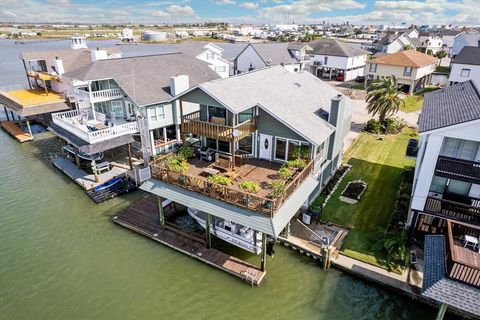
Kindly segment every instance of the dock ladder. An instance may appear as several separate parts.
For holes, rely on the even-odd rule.
[[[242,271],[242,273],[241,273],[246,282],[249,283],[253,286],[254,284],[255,279],[256,275],[256,271],[255,270],[251,268],[247,268],[247,270],[246,271]]]

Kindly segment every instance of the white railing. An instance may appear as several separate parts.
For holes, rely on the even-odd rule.
[[[119,88],[115,88],[113,89],[109,89],[97,91],[92,91],[91,94],[91,98],[89,92],[84,90],[76,89],[74,91],[74,95],[80,100],[90,101],[94,103],[97,102],[101,102],[110,100],[117,99],[124,97],[123,91]]]
[[[84,114],[76,110],[75,109],[74,111],[70,111],[52,114],[53,123],[66,130],[85,141],[91,144],[107,140],[124,135],[136,133],[138,132],[138,127],[136,122],[127,123],[94,131],[89,131],[86,127],[80,125],[78,122]],[[97,113],[97,117],[101,114]]]

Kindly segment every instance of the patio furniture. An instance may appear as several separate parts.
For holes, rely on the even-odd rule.
[[[219,170],[213,168],[207,167],[202,170],[202,173],[204,173],[208,175],[215,175],[219,173]]]
[[[110,171],[110,166],[109,162],[103,162],[96,165],[97,169],[97,170],[99,174]]]
[[[199,153],[199,158],[202,160],[208,161],[209,162],[213,160],[213,158],[214,152],[210,149],[201,148],[198,153]]]
[[[231,171],[227,171],[224,175],[232,180],[233,180],[237,181],[241,179],[239,174],[237,172]]]
[[[479,243],[479,239],[473,236],[468,235],[464,235],[464,247],[470,246],[475,250],[476,250]]]
[[[98,124],[94,124],[93,127],[98,130],[100,130],[108,128],[108,126],[107,126],[103,123],[96,123]]]

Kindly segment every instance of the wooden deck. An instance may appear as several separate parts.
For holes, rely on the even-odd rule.
[[[213,248],[206,248],[204,240],[200,238],[198,234],[194,234],[175,227],[171,224],[167,224],[163,231],[160,226],[158,207],[158,201],[156,196],[150,195],[131,206],[120,214],[114,217],[113,221],[118,224],[165,245],[171,248],[226,272],[242,279],[253,285],[260,285],[266,273],[255,266],[232,256],[226,254]]]
[[[35,138],[28,133],[19,128],[15,122],[11,121],[3,121],[2,120],[1,125],[4,129],[6,131],[16,139],[20,142],[24,142],[33,140]]]
[[[462,241],[455,239],[454,241],[453,252],[455,259],[455,261],[475,268],[480,269],[480,254],[477,250],[473,250],[472,246],[465,247]]]
[[[79,185],[87,191],[92,189],[99,185],[104,183],[112,179],[112,178],[124,175],[127,170],[116,166],[112,166],[111,170],[107,172],[103,173],[99,175],[99,182],[96,182],[93,174],[88,174],[84,171],[78,168],[73,162],[68,159],[62,158],[54,159],[52,164],[64,173],[73,180]]]
[[[15,90],[17,91],[12,91],[5,93],[12,99],[17,102],[24,107],[28,107],[51,103],[61,102],[65,101],[64,97],[60,94],[50,90],[48,92],[48,96],[44,90]]]

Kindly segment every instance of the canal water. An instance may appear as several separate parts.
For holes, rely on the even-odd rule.
[[[112,223],[112,217],[142,195],[140,191],[98,205],[93,203],[81,189],[52,166],[49,156],[59,148],[49,131],[37,134],[33,142],[19,144],[0,129],[0,319],[419,319],[433,319],[436,310],[333,269],[324,272],[313,260],[281,247],[276,248],[276,256],[267,260],[267,277],[261,287],[254,288],[227,274],[194,260]],[[8,41],[0,41],[0,84],[20,84],[24,79],[16,74],[24,68],[17,60],[19,50],[66,46],[66,42],[55,42],[50,44],[16,45]],[[258,264],[259,258],[231,248],[233,254]]]

